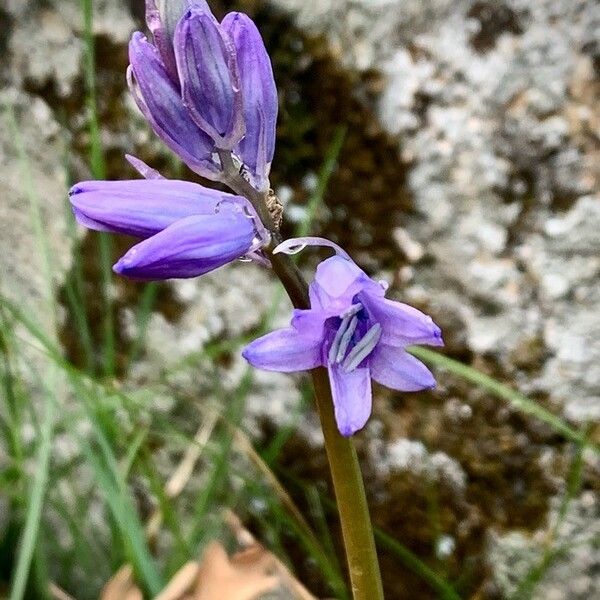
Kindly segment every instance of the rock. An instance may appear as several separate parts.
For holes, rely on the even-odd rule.
[[[560,556],[555,556],[542,572],[542,576],[531,597],[535,599],[550,598],[574,600],[586,600],[600,595],[600,582],[597,576],[597,571],[600,564],[596,544],[600,531],[598,498],[589,490],[571,501],[565,516],[556,532],[550,537],[550,529],[556,524],[559,517],[561,499],[553,498],[549,529],[540,531],[530,538],[518,532],[511,532],[503,535],[493,534],[489,541],[489,561],[493,568],[495,581],[503,597],[509,597],[514,594],[531,570],[537,568],[543,559],[541,539],[546,544],[546,548],[554,550],[560,549]]]
[[[581,379],[587,381],[583,396],[599,396],[592,383],[599,380],[594,365],[600,363],[595,315],[600,313],[599,297],[593,282],[597,275],[597,228],[594,207],[600,205],[597,145],[593,141],[598,122],[598,83],[592,67],[600,15],[597,4],[584,0],[545,0],[532,5],[522,0],[449,2],[440,0],[431,3],[357,0],[328,3],[306,0],[272,0],[291,13],[299,25],[310,32],[325,35],[342,62],[356,71],[379,70],[385,81],[375,107],[384,127],[399,138],[402,156],[410,163],[408,178],[416,209],[395,236],[400,250],[413,265],[402,276],[405,298],[416,298],[441,314],[456,306],[470,351],[495,356],[504,369],[512,372],[511,356],[532,339],[541,339],[550,358],[535,385],[564,402],[565,415],[591,415],[589,407],[581,413],[570,404]],[[418,259],[422,247],[431,259],[420,263]],[[554,206],[568,209],[565,215],[555,214]]]
[[[53,298],[48,296],[55,292],[71,263],[71,243],[67,230],[66,172],[63,160],[66,134],[57,123],[50,109],[41,98],[28,95],[10,87],[0,94],[0,108],[3,118],[3,125],[0,129],[0,163],[3,175],[0,184],[0,243],[1,291],[28,314],[36,315],[40,326],[50,335],[54,336],[57,315],[52,313]],[[39,220],[39,231],[35,224]]]
[[[85,48],[83,37],[84,27],[81,4],[78,0],[61,0],[60,4],[56,1],[45,5],[31,3],[27,11],[27,18],[23,18],[26,3],[13,3],[8,6],[9,14],[19,19],[19,26],[13,28],[8,41],[8,49],[12,57],[8,63],[12,84],[18,86],[28,85],[40,90],[46,85],[52,86],[59,98],[64,98],[75,92],[75,86],[81,84],[81,74]],[[97,36],[103,36],[115,43],[125,44],[134,28],[134,23],[128,11],[117,3],[105,0],[94,3],[93,33]]]

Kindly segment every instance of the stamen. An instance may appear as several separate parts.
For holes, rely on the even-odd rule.
[[[343,318],[341,323],[337,331],[329,351],[328,358],[329,363],[334,363],[336,359],[338,350],[343,336],[350,324],[352,316],[348,316]]]
[[[348,373],[352,371],[370,354],[377,344],[381,336],[382,329],[380,324],[378,323],[372,326],[358,343],[354,347],[343,362],[342,367]]]
[[[358,319],[357,316],[353,316],[348,327],[344,333],[339,344],[339,347],[335,359],[335,363],[340,363],[344,358],[349,345],[358,323]]]
[[[355,315],[362,310],[363,306],[360,302],[359,303],[351,305],[345,312],[340,315],[341,319],[346,317]]]

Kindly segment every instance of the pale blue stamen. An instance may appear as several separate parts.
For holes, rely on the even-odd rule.
[[[353,316],[357,314],[362,310],[363,306],[360,302],[350,306],[345,312],[340,315],[342,319],[344,318]]]
[[[338,350],[335,359],[335,363],[340,363],[344,358],[350,342],[358,324],[358,319],[355,315],[350,322],[349,326],[343,334],[340,341]]]
[[[350,324],[352,320],[352,316],[350,315],[344,317],[337,331],[329,351],[328,360],[330,363],[334,363],[336,359],[338,350],[343,336]]]
[[[344,371],[348,373],[354,370],[373,350],[377,344],[381,336],[382,329],[380,324],[376,322],[367,332],[359,342],[355,345],[342,364]]]

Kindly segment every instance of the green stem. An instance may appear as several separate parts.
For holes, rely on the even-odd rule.
[[[316,395],[316,399],[339,513],[347,559],[353,596],[354,600],[383,600],[383,591],[377,555],[362,476],[355,448],[351,439],[342,436],[338,431],[335,419],[328,375],[324,368],[318,368],[311,372]]]
[[[354,600],[383,600],[383,592],[372,527],[359,463],[352,440],[341,435],[337,429],[328,374],[324,368],[318,368],[311,371],[315,393],[340,519]],[[266,204],[266,195],[256,190],[240,176],[231,159],[231,154],[225,151],[219,151],[224,174],[224,181],[232,190],[248,199],[273,237],[270,245],[263,249],[271,262],[274,271],[280,280],[295,308],[309,309],[308,287],[297,266],[286,254],[272,254],[273,247],[281,240]]]

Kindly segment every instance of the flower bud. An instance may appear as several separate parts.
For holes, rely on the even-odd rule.
[[[255,234],[254,223],[245,212],[238,210],[234,206],[229,209],[224,207],[218,213],[210,215],[195,215],[178,220],[157,234],[144,240],[129,250],[113,267],[116,273],[135,279],[153,280],[196,277],[213,270],[241,257],[251,250]]]
[[[158,136],[193,170],[199,174],[212,179],[219,179],[219,167],[213,159],[214,142],[204,131],[200,130],[189,114],[181,99],[179,88],[171,79],[162,61],[158,50],[138,31],[133,35],[129,45],[130,68],[128,70],[128,79],[131,91],[140,109]]]
[[[192,8],[185,14],[176,27],[174,42],[175,54],[183,101],[191,117],[201,130],[211,137],[219,149],[230,150],[239,142],[244,133],[242,98],[235,49],[228,35],[211,14],[199,9]]]
[[[146,0],[146,21],[149,29],[153,35],[154,43],[160,53],[163,62],[169,74],[174,81],[178,81],[178,77],[173,46],[173,39],[177,23],[190,8],[194,7],[211,14],[209,6],[205,0]]]
[[[222,26],[229,35],[235,47],[242,91],[245,135],[235,150],[241,160],[246,167],[252,183],[257,189],[264,190],[269,188],[269,172],[274,153],[276,125],[278,106],[277,92],[271,62],[260,34],[254,23],[247,15],[237,12],[231,12],[223,19]]]

